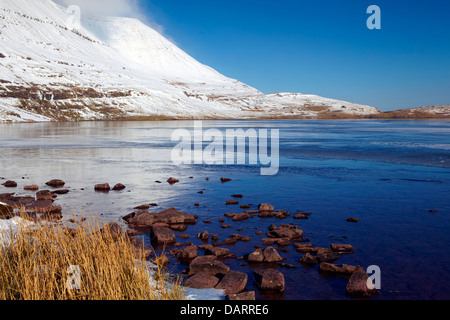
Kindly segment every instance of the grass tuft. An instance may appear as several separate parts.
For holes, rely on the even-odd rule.
[[[10,237],[11,241],[0,247],[0,300],[6,300],[184,300],[184,293],[179,280],[169,281],[163,266],[157,266],[156,271],[151,270],[147,261],[138,257],[145,253],[139,254],[127,234],[108,227],[101,227],[98,222],[89,221],[77,224],[75,228],[68,228],[64,225],[45,222],[36,222],[30,227],[20,223],[16,230],[0,230],[0,239]],[[22,215],[20,221],[26,221],[27,217]]]

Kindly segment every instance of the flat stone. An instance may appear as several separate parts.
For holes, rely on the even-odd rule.
[[[198,257],[193,260],[189,266],[189,273],[192,274],[201,273],[201,272],[213,275],[221,274],[225,274],[229,272],[230,268],[218,260],[216,256],[207,255],[205,256]]]
[[[319,270],[320,272],[324,272],[336,274],[350,275],[354,273],[357,267],[344,264],[341,265],[337,265],[325,262],[321,262],[319,266]]]
[[[201,272],[194,275],[189,278],[184,282],[184,286],[187,287],[197,289],[207,289],[214,288],[219,282],[219,278],[218,278],[213,275],[206,273]]]
[[[169,244],[176,243],[176,237],[172,229],[165,227],[153,227],[151,230],[151,239],[159,244]]]
[[[245,290],[247,283],[248,276],[244,273],[232,270],[228,272],[220,282],[219,284],[215,286],[215,289],[223,289],[226,295],[235,294],[239,293]]]

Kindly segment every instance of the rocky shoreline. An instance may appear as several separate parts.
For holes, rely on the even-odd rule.
[[[244,195],[234,194],[223,204],[233,209],[215,221],[209,220],[199,221],[200,217],[171,208],[157,212],[151,212],[150,209],[159,205],[152,203],[136,205],[134,211],[123,216],[123,222],[129,227],[126,232],[137,251],[145,247],[144,259],[168,266],[171,262],[170,257],[186,267],[182,274],[185,278],[184,286],[196,289],[222,289],[229,300],[255,300],[256,292],[248,289],[250,283],[264,293],[284,294],[287,286],[283,270],[319,265],[319,272],[349,279],[345,293],[350,296],[367,298],[381,292],[367,286],[369,276],[362,267],[335,263],[342,255],[356,254],[352,244],[330,243],[329,247],[314,246],[309,239],[305,238],[303,230],[299,227],[297,222],[308,222],[311,213],[300,211],[294,214],[265,203],[259,204],[256,210],[249,210],[251,206],[239,203]],[[17,214],[12,208],[24,209],[33,220],[59,221],[63,218],[61,205],[55,205],[55,200],[71,191],[64,189],[65,181],[54,178],[46,183],[48,190],[40,190],[37,185],[24,186],[23,190],[35,192],[35,196],[16,196],[16,193],[0,193],[0,219],[8,219]],[[225,239],[221,239],[222,234],[212,234],[206,230],[199,233],[190,233],[190,227],[201,223],[208,225],[219,223],[221,229],[235,228],[240,233],[234,233]],[[238,224],[251,219],[264,219],[268,221],[266,230],[258,230],[255,234],[263,237],[261,241],[252,239],[253,234],[243,234],[244,230]],[[107,182],[93,186],[95,192],[123,191],[127,187],[120,183],[111,188]],[[233,247],[239,246],[239,243],[252,243],[254,250],[239,256],[233,253]],[[240,261],[240,266],[259,266],[250,274],[236,268],[232,270],[227,264],[233,260]],[[298,254],[298,264],[286,264],[283,253],[293,250]],[[4,187],[11,190],[19,188],[17,182],[9,180],[2,183]],[[118,223],[110,223],[108,227],[122,234],[122,229]],[[222,177],[218,183],[232,183],[232,179]],[[180,180],[170,177],[166,183],[175,184]],[[348,223],[359,223],[357,218],[348,218]],[[152,243],[144,244],[143,236],[148,236]],[[155,251],[163,252],[156,260]],[[281,223],[289,218],[292,223]]]

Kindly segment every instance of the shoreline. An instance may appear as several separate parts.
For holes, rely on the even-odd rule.
[[[367,283],[368,275],[360,266],[342,265],[335,264],[341,256],[357,254],[350,243],[342,243],[342,239],[330,239],[328,247],[314,246],[314,241],[304,237],[303,228],[313,213],[298,210],[294,213],[288,212],[268,204],[259,204],[256,209],[241,202],[245,195],[234,194],[224,203],[233,213],[228,213],[214,220],[179,211],[175,208],[161,209],[155,204],[137,204],[132,213],[120,215],[127,227],[126,233],[142,245],[146,246],[147,260],[151,262],[152,256],[161,257],[163,265],[169,268],[175,264],[185,269],[177,274],[184,277],[186,287],[194,289],[217,289],[224,290],[228,300],[255,300],[256,293],[266,295],[262,300],[283,299],[286,290],[290,290],[285,278],[285,270],[294,270],[301,268],[319,267],[319,273],[332,275],[348,281],[346,293],[349,297],[369,297],[380,292],[363,286]],[[63,189],[65,181],[55,179],[46,183],[48,190],[36,191],[36,200],[29,197],[16,197],[14,193],[0,194],[0,200],[9,205],[21,204],[39,219],[77,223],[74,219],[69,219],[62,214],[61,205],[54,205],[54,201],[58,201],[69,192]],[[113,188],[106,184],[94,186],[93,191],[105,193],[124,190],[126,186],[118,184]],[[265,228],[250,231],[241,225],[253,219],[264,221]],[[286,263],[284,255],[291,251],[296,253],[297,264]],[[253,248],[245,254],[234,254],[235,249],[244,244]],[[232,179],[225,178],[213,183],[232,184]],[[224,232],[208,233],[208,227],[213,226]],[[190,231],[192,225],[206,230],[198,233]],[[348,223],[354,224],[360,221],[356,218],[348,218]],[[17,186],[8,181],[11,191],[17,191]],[[170,179],[165,183],[176,184],[176,179]],[[252,267],[253,272],[249,274],[245,267]],[[228,230],[232,232],[232,236],[227,236]]]

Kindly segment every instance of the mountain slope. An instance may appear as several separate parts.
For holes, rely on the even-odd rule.
[[[213,69],[198,62],[154,30],[135,19],[106,17],[83,19],[81,29],[72,30],[65,9],[48,0],[0,0],[0,120],[7,121],[82,120],[140,118],[251,118],[290,117],[309,118],[378,115],[380,111],[371,107],[309,95],[285,93],[267,95],[236,80],[225,77]]]

